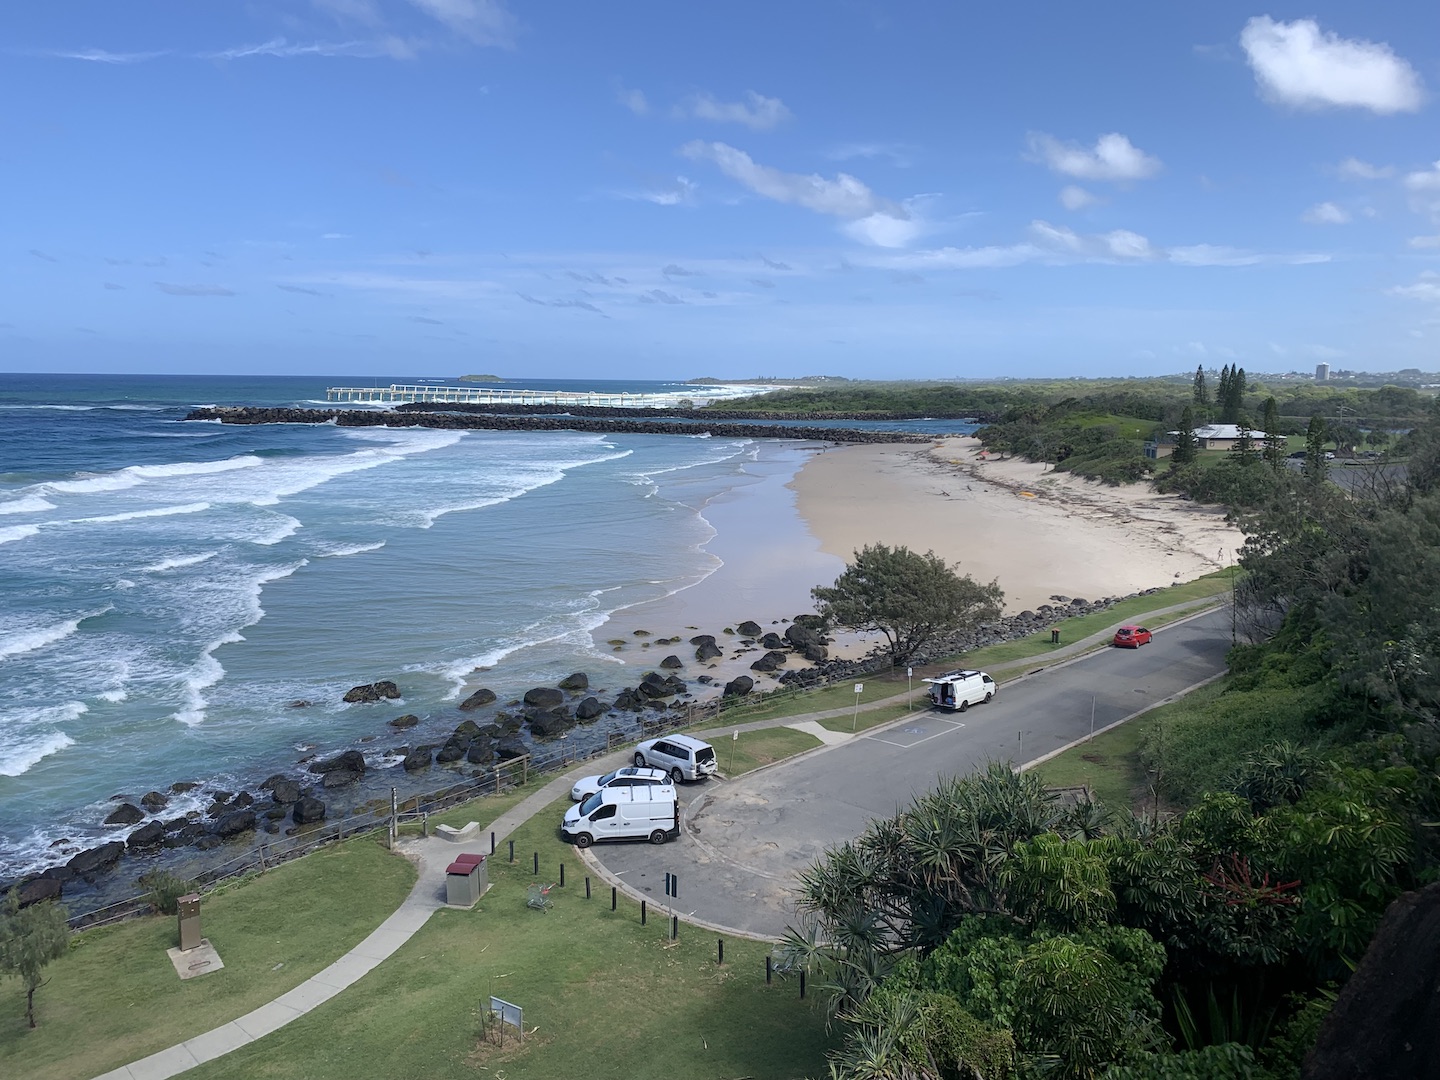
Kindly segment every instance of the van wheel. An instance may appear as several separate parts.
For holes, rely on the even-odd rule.
[[[633,766],[642,768],[645,767],[646,763],[645,759],[642,753],[637,752],[633,758]]]
[[[649,838],[651,843],[657,845],[663,845],[666,841],[666,832],[657,829],[652,832]]]
[[[987,692],[984,698],[984,702],[988,703],[992,700],[994,695],[993,692]]]
[[[684,779],[684,773],[678,766],[671,769],[671,778],[677,787]]]
[[[589,833],[579,833],[575,839],[575,846],[582,849],[587,848],[592,845],[593,839]]]
[[[964,712],[968,709],[968,699],[962,698],[957,704],[957,711]]]

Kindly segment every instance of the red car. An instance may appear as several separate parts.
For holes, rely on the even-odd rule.
[[[1152,632],[1143,627],[1134,625],[1124,625],[1117,629],[1113,639],[1113,646],[1122,647],[1138,648],[1142,645],[1150,642],[1152,638]]]

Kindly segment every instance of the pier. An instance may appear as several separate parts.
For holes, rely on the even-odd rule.
[[[385,404],[414,402],[507,405],[533,405],[674,408],[687,400],[697,403],[705,396],[703,392],[671,394],[514,389],[497,388],[484,385],[465,386],[392,384],[385,387],[329,387],[326,391],[326,401],[340,403]]]

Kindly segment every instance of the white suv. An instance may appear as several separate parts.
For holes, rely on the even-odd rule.
[[[643,741],[637,747],[633,758],[634,766],[658,768],[667,771],[677,784],[684,779],[698,780],[714,773],[717,767],[715,750],[710,744],[686,735],[672,735],[662,738]]]
[[[659,769],[624,767],[602,775],[587,776],[577,781],[572,788],[571,797],[573,801],[579,802],[583,801],[598,790],[612,788],[627,788],[651,786],[671,786],[671,777],[666,771]]]

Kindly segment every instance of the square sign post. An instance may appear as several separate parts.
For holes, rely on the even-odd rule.
[[[855,700],[854,713],[852,716],[852,733],[856,732],[858,720],[858,706],[863,689],[863,683],[856,683],[854,686]]]

